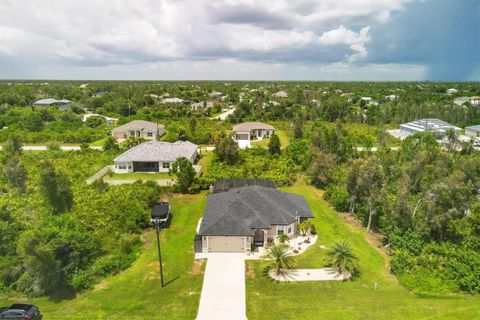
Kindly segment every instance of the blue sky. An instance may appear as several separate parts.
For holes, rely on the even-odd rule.
[[[79,1],[61,0],[0,0],[0,79],[131,79],[188,80],[192,79],[277,80],[480,80],[480,0],[272,0],[266,1],[244,0],[88,0]]]

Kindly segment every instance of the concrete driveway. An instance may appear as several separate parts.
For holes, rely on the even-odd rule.
[[[209,253],[206,267],[197,320],[246,320],[245,283],[245,261],[243,253]]]

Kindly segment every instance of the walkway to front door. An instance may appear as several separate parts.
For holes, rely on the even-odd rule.
[[[245,283],[245,257],[244,253],[209,253],[206,267],[197,320],[246,320]]]

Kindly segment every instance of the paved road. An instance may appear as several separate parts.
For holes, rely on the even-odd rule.
[[[210,118],[213,120],[224,120],[230,115],[234,113],[235,109],[235,108],[231,109],[230,109],[215,117]]]
[[[48,150],[48,147],[46,146],[22,146],[22,150],[27,151],[43,151]],[[60,146],[60,150],[65,151],[70,151],[81,150],[80,146]],[[90,146],[89,148],[96,150],[103,150],[103,147],[99,146]],[[2,146],[0,146],[0,151],[2,148]]]
[[[243,253],[210,253],[207,261],[197,320],[246,320],[245,283],[245,262]]]

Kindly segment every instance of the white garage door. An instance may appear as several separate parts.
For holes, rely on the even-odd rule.
[[[214,236],[216,237],[209,237],[209,252],[243,252],[244,244],[244,237]]]

